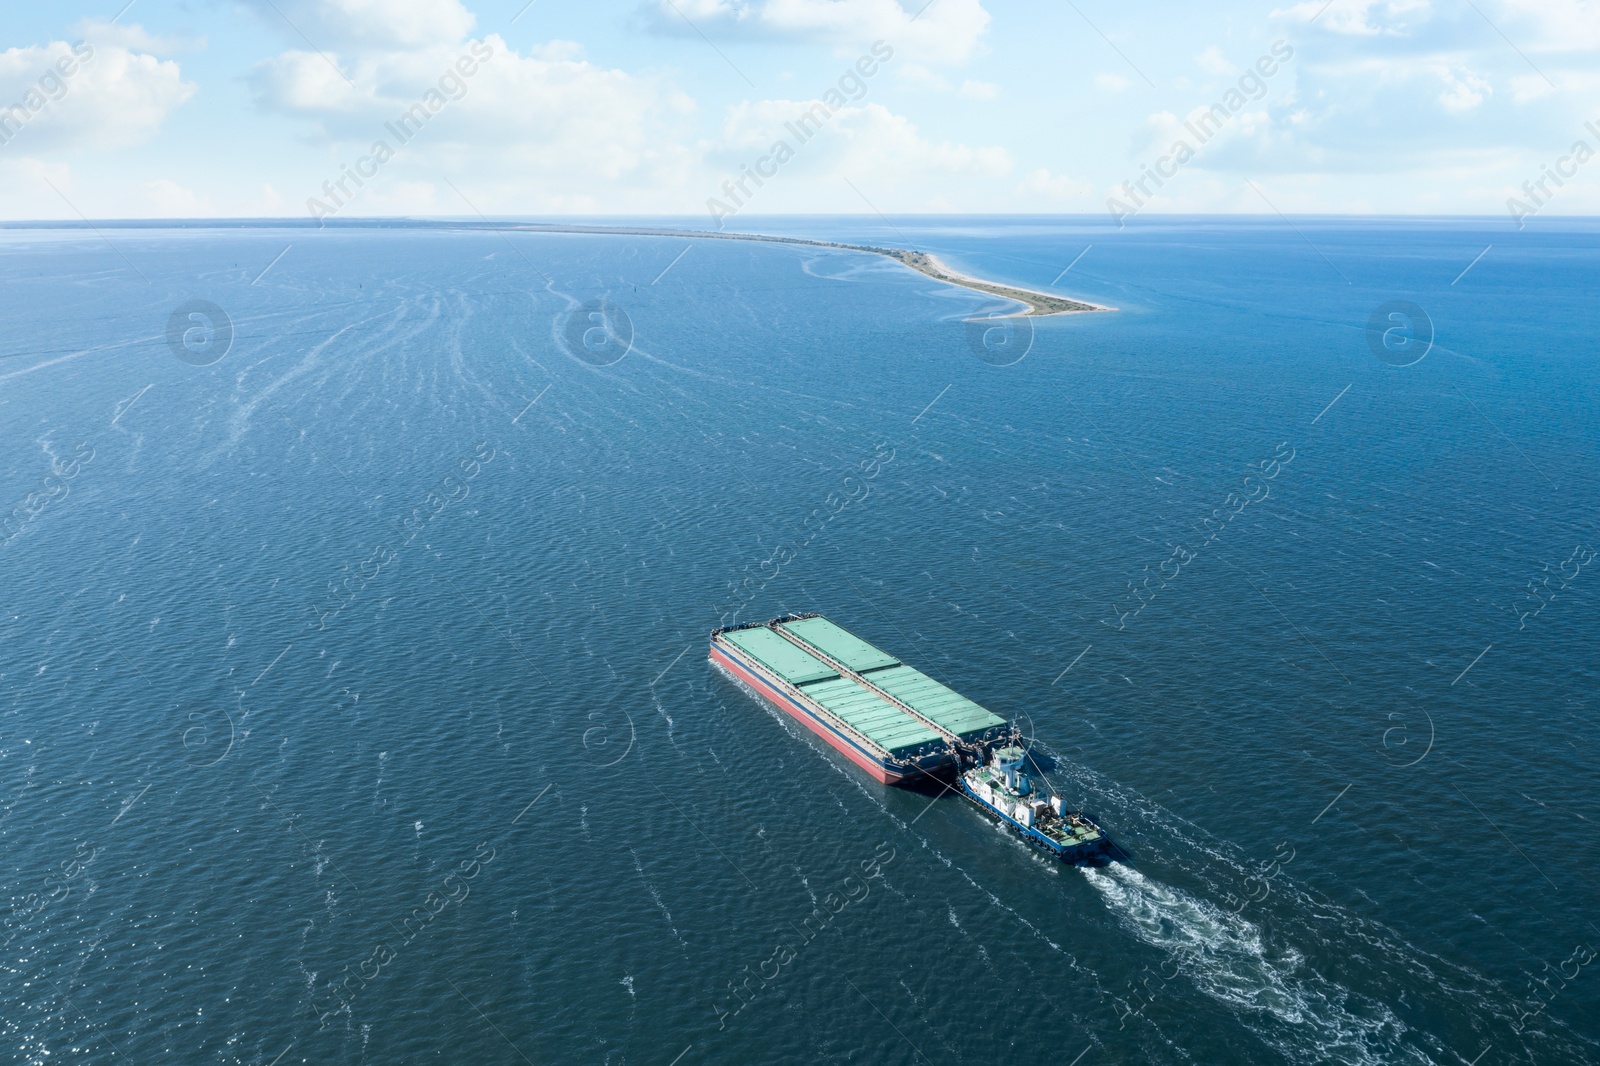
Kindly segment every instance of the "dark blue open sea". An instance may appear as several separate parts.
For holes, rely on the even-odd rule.
[[[1500,220],[1285,220],[1144,218],[1124,229],[1061,217],[738,220],[748,230],[932,250],[957,269],[1113,305],[1116,313],[971,323],[1001,304],[861,253],[766,243],[376,227],[9,229],[0,234],[0,1059],[10,1062],[253,1064],[1152,1063],[1572,1063],[1600,1061],[1597,709],[1600,224],[1539,220],[1520,233]],[[1058,786],[1108,828],[1127,859],[1099,870],[1050,865],[957,798],[885,789],[706,663],[707,632],[721,621],[816,609],[1024,726]]]

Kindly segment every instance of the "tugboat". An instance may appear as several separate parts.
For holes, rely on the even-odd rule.
[[[1075,863],[1092,861],[1102,856],[1110,846],[1105,833],[1081,812],[1069,809],[1060,796],[1038,790],[1022,767],[1026,754],[1019,738],[1013,737],[1007,745],[988,748],[987,760],[960,772],[956,780],[961,792],[981,808],[1017,833],[1029,844],[1064,862]]]

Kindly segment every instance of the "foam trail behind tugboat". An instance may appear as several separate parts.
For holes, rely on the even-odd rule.
[[[1408,1028],[1384,1004],[1359,995],[1311,971],[1303,955],[1290,946],[1271,945],[1258,925],[1204,900],[1151,879],[1120,863],[1104,868],[1083,868],[1083,873],[1124,926],[1149,945],[1169,952],[1179,981],[1188,981],[1208,996],[1232,1008],[1241,1023],[1293,1063],[1345,1063],[1359,1066],[1432,1061],[1403,1038]]]

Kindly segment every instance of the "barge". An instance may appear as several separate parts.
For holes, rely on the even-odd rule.
[[[1039,790],[1022,765],[1031,760],[1014,725],[818,614],[794,614],[712,631],[709,659],[811,730],[883,784],[900,785],[927,778],[954,785],[955,790],[1038,849],[1066,862],[1095,861],[1110,849],[1105,833],[1080,811],[1070,809],[1058,794]]]
[[[986,747],[1010,732],[1005,720],[817,614],[800,614],[713,630],[709,659],[796,719],[882,783],[897,785],[928,778],[948,778],[958,771],[958,752]]]

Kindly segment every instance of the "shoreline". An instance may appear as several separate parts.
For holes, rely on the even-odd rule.
[[[1100,311],[1116,311],[1117,308],[1068,297],[987,281],[951,269],[931,253],[895,251],[889,256],[932,278],[972,290],[1015,300],[1026,305],[1028,310],[1007,317],[1039,317]]]
[[[888,258],[931,279],[991,296],[997,296],[1023,305],[1023,310],[995,317],[1042,317],[1100,311],[1116,311],[1113,307],[973,277],[951,269],[934,255],[921,251],[749,233],[734,233],[637,227],[570,226],[536,223],[522,223],[493,228],[512,231],[737,240],[788,244],[868,253]]]
[[[978,278],[953,270],[935,256],[922,251],[762,234],[667,228],[519,222],[495,223],[486,218],[480,223],[426,219],[373,219],[329,219],[327,228],[405,228],[627,236],[767,242],[866,253],[890,259],[933,280],[1021,304],[1023,309],[1006,314],[982,317],[1042,317],[1098,311],[1117,311],[1114,307]],[[178,228],[325,228],[306,221],[285,219],[251,219],[229,220],[186,219],[182,220],[105,220],[100,224],[113,229]],[[81,223],[68,221],[48,222],[42,221],[0,222],[0,231],[12,230],[96,228],[86,220]]]

